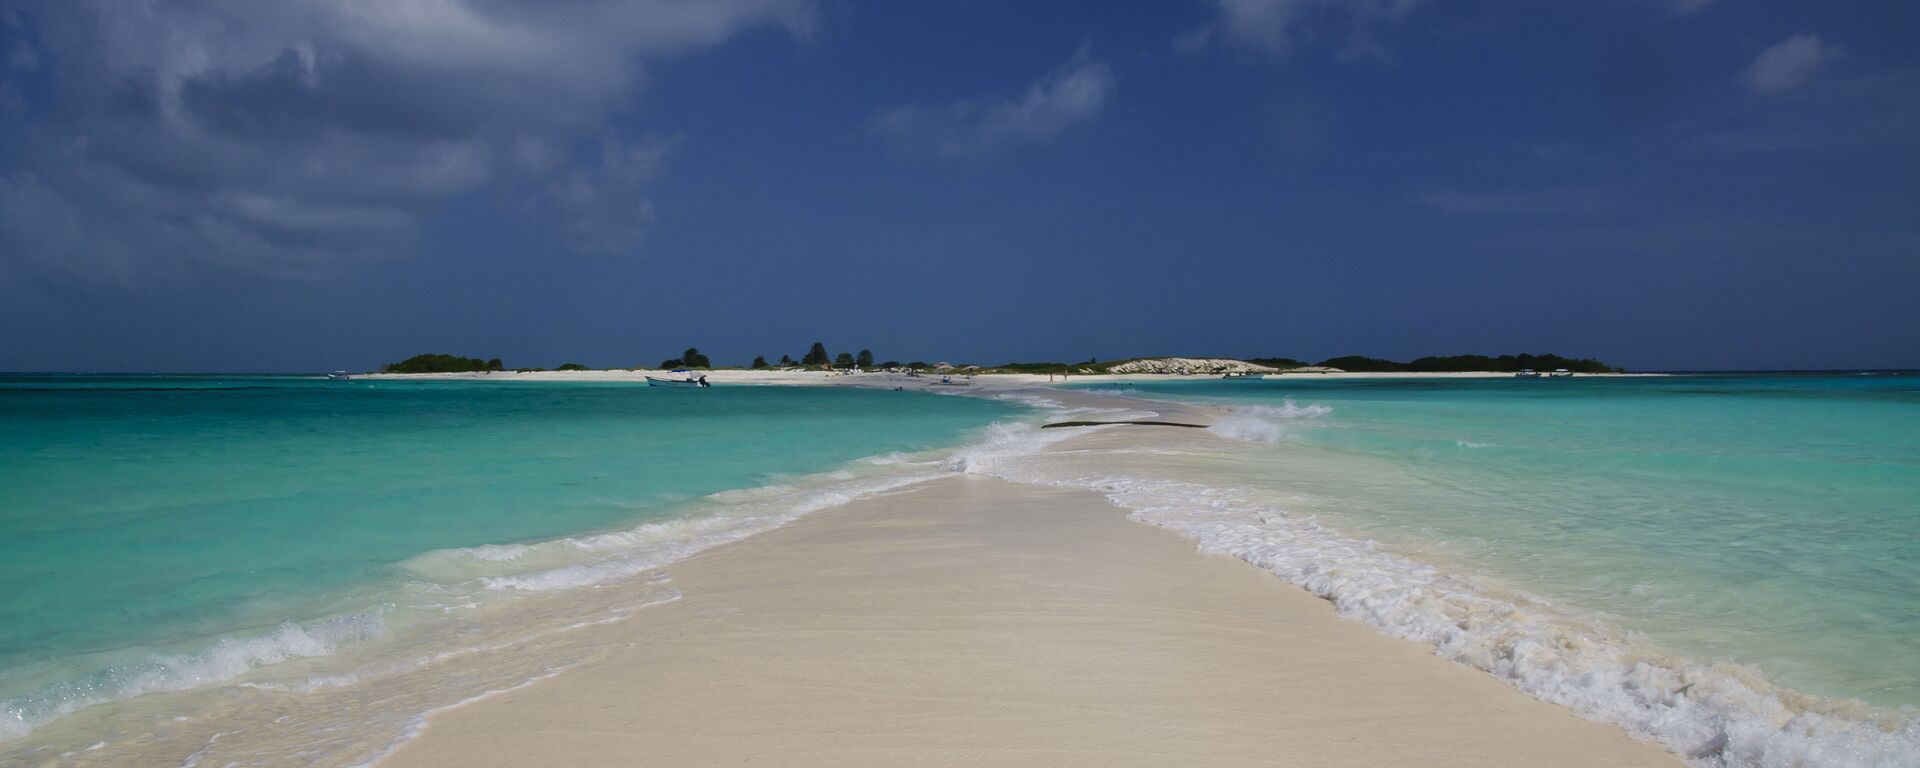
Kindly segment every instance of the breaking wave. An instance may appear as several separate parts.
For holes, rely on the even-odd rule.
[[[1254,442],[1279,443],[1289,432],[1284,422],[1319,418],[1332,412],[1331,407],[1315,404],[1302,406],[1287,398],[1281,406],[1265,406],[1259,405],[1235,406],[1208,427],[1208,431],[1225,438]]]
[[[384,636],[385,626],[379,611],[368,611],[306,623],[288,622],[265,634],[224,637],[197,653],[154,654],[137,661],[114,665],[86,677],[57,683],[24,697],[0,703],[0,739],[25,736],[34,725],[101,703],[151,693],[186,690],[235,680],[258,668],[296,659],[331,656],[344,647]]]

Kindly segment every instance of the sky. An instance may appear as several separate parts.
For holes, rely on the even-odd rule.
[[[811,342],[888,359],[987,363],[1167,355],[1327,357],[1550,352],[1643,369],[1920,368],[1920,4],[1906,0],[1192,0],[881,2],[854,0],[286,0],[0,0],[0,371],[364,371],[423,351],[501,358],[510,366],[653,364],[695,345],[723,365],[804,353]]]

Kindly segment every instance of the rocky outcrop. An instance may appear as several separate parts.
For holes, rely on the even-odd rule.
[[[1271,373],[1280,369],[1235,359],[1215,358],[1189,358],[1170,357],[1133,360],[1110,366],[1106,371],[1117,374],[1136,374],[1140,373],[1188,375],[1203,374],[1219,374],[1231,372],[1250,372]]]

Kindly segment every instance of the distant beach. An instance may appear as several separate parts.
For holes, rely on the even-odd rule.
[[[1219,373],[1169,374],[1069,374],[997,373],[971,374],[962,371],[928,372],[912,377],[903,372],[863,371],[714,369],[698,372],[715,384],[807,386],[828,385],[879,387],[937,387],[944,378],[1000,391],[1068,384],[1132,384],[1175,381],[1204,381],[1222,378]],[[621,382],[644,383],[646,378],[684,378],[686,374],[658,369],[597,369],[573,371],[514,371],[407,374],[365,373],[355,378],[378,380],[462,380],[552,382]],[[1328,380],[1375,379],[1510,379],[1515,375],[1509,372],[1348,372],[1272,373],[1274,379],[1324,379]],[[1670,375],[1662,373],[1580,374],[1584,377],[1653,377]]]

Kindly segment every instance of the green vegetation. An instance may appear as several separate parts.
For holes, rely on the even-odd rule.
[[[554,370],[563,371],[581,371],[590,370],[587,366],[576,363],[563,363]]]
[[[752,369],[765,369],[769,367],[766,358],[763,356],[756,356],[749,367]]]
[[[1361,356],[1342,356],[1323,361],[1319,365],[1355,372],[1512,372],[1524,369],[1547,371],[1562,369],[1580,373],[1603,373],[1620,372],[1624,370],[1592,358],[1572,359],[1552,354],[1521,354],[1493,357],[1478,355],[1432,356],[1419,358],[1408,363]]]
[[[779,362],[782,367],[790,367],[796,365],[796,363],[790,356],[782,355]]]
[[[1246,362],[1282,369],[1302,367],[1308,365],[1301,361],[1284,357],[1269,357],[1265,358],[1248,358]]]
[[[845,352],[841,352],[834,358],[833,367],[844,369],[850,368],[854,366],[855,360],[852,354]]]
[[[384,365],[381,371],[389,373],[439,373],[489,371],[505,371],[504,364],[497,358],[487,360],[442,354],[420,354],[399,362]]]
[[[856,356],[855,365],[862,369],[872,369],[874,362],[873,353],[868,349],[861,349]]]
[[[1388,360],[1354,355],[1326,359],[1317,365],[1330,367],[1352,372],[1399,372],[1407,370],[1404,364]]]
[[[826,366],[831,359],[824,345],[816,340],[800,362],[803,366]]]
[[[688,368],[712,368],[710,359],[696,348],[690,347],[679,357],[666,360],[659,365],[663,369]]]

